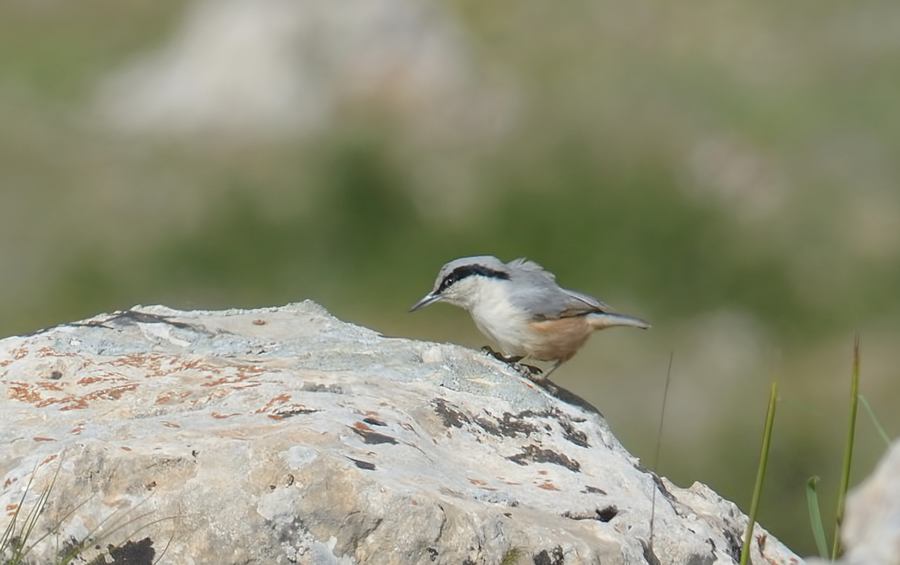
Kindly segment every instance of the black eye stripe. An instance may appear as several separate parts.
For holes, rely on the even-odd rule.
[[[477,275],[492,278],[496,278],[509,280],[509,274],[504,272],[495,270],[481,265],[465,265],[456,268],[442,280],[438,290],[439,293],[461,280],[470,276]]]

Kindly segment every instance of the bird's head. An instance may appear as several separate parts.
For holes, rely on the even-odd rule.
[[[434,289],[414,305],[409,311],[414,311],[433,303],[443,301],[470,310],[480,300],[490,287],[501,281],[508,281],[510,277],[509,267],[494,256],[477,256],[457,259],[446,264],[442,267],[435,282]]]

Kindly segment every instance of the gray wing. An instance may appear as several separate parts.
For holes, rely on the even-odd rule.
[[[594,312],[609,312],[610,306],[586,294],[562,288],[556,284],[554,276],[535,263],[524,259],[518,259],[508,264],[513,276],[510,298],[512,305],[530,312],[535,320],[549,320],[582,315]]]

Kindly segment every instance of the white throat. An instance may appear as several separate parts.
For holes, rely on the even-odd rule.
[[[527,313],[512,306],[507,297],[509,281],[500,279],[480,279],[474,293],[469,296],[468,304],[463,305],[470,313],[476,325],[482,333],[499,344],[506,354],[525,357],[526,353],[521,345],[529,341],[528,336],[523,334],[527,332],[529,317]]]

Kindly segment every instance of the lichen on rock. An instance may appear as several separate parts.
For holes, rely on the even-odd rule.
[[[736,563],[747,517],[702,484],[683,490],[648,471],[618,443],[599,412],[555,398],[497,360],[462,347],[392,338],[337,320],[310,301],[279,308],[182,312],[159,306],[135,308],[0,341],[0,408],[4,417],[0,461],[0,502],[6,509],[31,506],[56,477],[33,539],[47,534],[29,557],[47,561],[63,548],[82,547],[79,560],[117,563],[114,551],[139,551],[161,564],[302,563],[646,563]],[[752,547],[754,563],[791,564],[801,560],[759,527]],[[655,497],[653,541],[650,537],[650,516]]]

